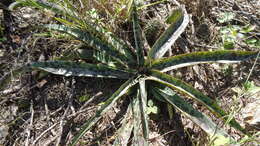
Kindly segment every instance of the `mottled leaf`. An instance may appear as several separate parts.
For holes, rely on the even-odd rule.
[[[143,40],[144,40],[142,36],[142,31],[140,26],[139,23],[137,16],[137,12],[135,4],[135,2],[133,2],[132,20],[133,24],[133,28],[135,43],[135,47],[137,54],[136,52],[137,56],[137,61],[139,66],[142,66],[144,63],[144,44]]]
[[[189,96],[193,98],[199,102],[203,104],[211,111],[216,115],[219,117],[224,119],[225,121],[228,120],[228,114],[223,110],[221,108],[215,101],[205,95],[188,84],[178,79],[164,73],[162,73],[156,70],[151,70],[150,73],[151,77],[148,78],[149,80],[153,80],[161,83],[172,88],[173,88],[179,92]],[[239,123],[237,123],[235,119],[231,119],[229,124],[233,127],[243,132],[245,132],[245,130],[241,127]]]
[[[34,69],[38,69],[46,71],[54,74],[66,76],[76,76],[95,77],[100,77],[115,78],[128,79],[131,75],[132,74],[122,71],[118,70],[114,68],[109,67],[101,64],[94,65],[94,64],[83,63],[79,62],[59,61],[47,61],[45,62],[39,62],[31,63],[30,67],[31,66]]]
[[[104,51],[97,50],[86,47],[83,47],[85,48],[72,50],[66,51],[64,52],[61,57],[55,58],[55,60],[75,60],[82,59],[87,61],[88,62],[101,63],[111,67],[121,68],[122,69],[126,69],[125,67],[112,57],[106,54],[106,52]],[[129,70],[128,68],[127,70]]]
[[[102,51],[104,51],[109,55],[119,62],[124,65],[128,65],[124,63],[130,62],[129,61],[129,59],[123,54],[118,50],[109,44],[105,43],[107,42],[102,41],[98,38],[94,36],[90,33],[86,31],[80,30],[82,29],[73,28],[61,25],[51,24],[49,25],[44,25],[44,27],[58,31],[66,33],[70,35],[92,47],[95,49]]]
[[[137,105],[133,107],[133,117],[134,121],[133,126],[134,124],[133,131],[133,136],[132,145],[135,146],[140,146],[138,145],[146,146],[148,145],[147,141],[144,136],[144,133],[142,123],[142,118],[141,107],[140,109],[141,105],[139,104],[141,104],[139,99],[134,102],[134,105]],[[140,92],[138,89],[137,98],[139,98],[140,94]]]
[[[204,130],[211,138],[212,139],[214,139],[214,143],[216,142],[219,144],[229,144],[233,141],[234,141],[231,136],[228,135],[224,130],[220,128],[207,116],[193,108],[191,104],[189,104],[184,100],[172,91],[170,90],[169,92],[169,88],[166,92],[164,89],[155,88],[157,95],[158,96],[163,98],[166,100],[178,110],[183,114],[190,119]]]
[[[159,71],[165,72],[170,70],[188,66],[204,63],[215,63],[213,62],[220,63],[235,63],[249,59],[257,56],[257,52],[247,51],[234,51],[226,50],[223,50],[219,51],[214,51],[210,52],[208,51],[202,52],[198,52],[183,54],[163,59],[158,59],[151,63],[151,68],[154,69],[161,70]]]
[[[149,58],[149,59],[153,60],[154,59],[161,58],[167,51],[175,42],[188,25],[189,19],[188,15],[184,7],[180,7],[174,11],[173,12],[170,18],[169,22],[171,22],[171,24],[166,30],[155,43],[151,49],[148,54]]]
[[[81,24],[84,22],[80,19],[79,19],[74,7],[66,0],[65,1],[67,7],[65,7],[56,3],[46,1],[38,0],[17,0],[16,2],[12,3],[9,7],[10,10],[13,10],[17,8],[17,7],[21,7],[28,6],[41,9],[47,9],[57,14],[60,14],[65,16],[70,19],[79,24]]]

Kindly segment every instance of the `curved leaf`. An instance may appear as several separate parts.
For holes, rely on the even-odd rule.
[[[65,18],[67,19],[58,18],[56,17],[55,19],[60,22],[63,23],[68,26],[76,26],[84,28],[87,28],[88,31],[94,34],[99,36],[99,38],[102,38],[102,41],[105,41],[110,44],[126,56],[131,64],[135,64],[135,55],[132,51],[124,41],[118,38],[110,32],[107,32],[105,29],[94,24],[90,24],[90,22],[83,19],[77,14],[75,6],[72,5],[70,1],[66,0],[58,4],[56,3],[49,2],[37,0],[20,0],[18,1],[13,3],[10,7],[11,10],[21,6],[29,6],[38,8],[43,9],[47,9],[52,11],[55,13],[60,14],[67,17]],[[72,22],[68,21],[72,19]],[[78,24],[73,24],[76,22]],[[62,6],[62,4],[64,5],[66,6]]]
[[[215,63],[213,62],[222,63],[235,63],[252,58],[257,56],[257,52],[247,51],[236,51],[226,50],[223,50],[219,51],[214,51],[210,52],[208,51],[202,52],[198,52],[183,54],[163,59],[158,59],[151,63],[151,68],[154,69],[161,70],[159,71],[165,72],[170,70],[188,66],[204,63]]]
[[[74,37],[92,47],[95,49],[102,51],[104,51],[109,55],[119,62],[124,65],[128,65],[124,63],[130,62],[129,61],[129,59],[123,54],[117,50],[112,46],[100,40],[100,39],[85,31],[80,30],[80,29],[68,27],[63,25],[49,24],[51,25],[44,25],[44,27],[54,30],[66,33]]]
[[[111,108],[120,97],[127,93],[129,89],[135,85],[138,81],[139,77],[135,77],[130,79],[122,85],[121,86],[109,99],[105,101],[105,102],[92,118],[91,118],[82,126],[80,131],[79,132],[73,139],[71,145],[76,145],[76,144],[81,137],[96,123],[100,120],[103,115]]]
[[[203,104],[210,110],[219,117],[224,119],[225,121],[228,120],[228,114],[223,110],[221,108],[215,101],[205,95],[188,84],[178,79],[164,73],[162,73],[156,70],[151,70],[150,73],[151,76],[147,79],[149,80],[153,80],[161,83],[165,85],[175,89],[180,92],[185,94],[193,98],[199,102]],[[235,119],[231,119],[229,124],[233,127],[245,133],[245,130],[241,127],[239,123],[237,123]]]
[[[188,25],[189,19],[188,15],[184,7],[184,6],[173,11],[172,15],[169,17],[172,18],[168,21],[172,23],[167,29],[160,37],[155,43],[151,49],[148,54],[150,61],[157,58],[161,58],[167,51],[175,42]]]
[[[183,114],[190,119],[205,131],[211,138],[212,139],[214,139],[214,143],[223,144],[229,144],[234,141],[231,136],[227,134],[224,130],[221,129],[207,116],[193,108],[191,104],[189,104],[184,100],[176,94],[171,90],[165,90],[157,88],[155,89],[156,93],[155,94],[161,98],[163,98],[166,100]]]
[[[135,43],[135,47],[137,54],[137,61],[139,66],[143,66],[144,62],[144,44],[143,40],[144,40],[142,36],[142,31],[140,26],[139,23],[137,16],[137,12],[135,4],[135,2],[133,2],[132,18],[133,26],[134,37]]]
[[[79,63],[74,62],[62,61],[47,61],[45,62],[36,62],[31,64],[30,66],[34,69],[38,69],[46,71],[54,74],[68,76],[76,76],[95,77],[102,77],[113,78],[128,79],[131,75],[131,73],[129,73],[119,70],[103,65],[99,64],[95,65],[93,64],[83,63],[77,62]]]

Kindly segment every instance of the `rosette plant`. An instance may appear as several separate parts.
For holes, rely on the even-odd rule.
[[[182,97],[190,97],[203,105],[217,117],[225,121],[229,120],[229,125],[240,131],[245,132],[238,122],[234,119],[229,119],[228,114],[211,98],[205,95],[187,83],[166,73],[168,71],[203,63],[235,63],[257,57],[257,52],[225,50],[198,52],[190,53],[168,57],[164,57],[165,54],[188,25],[189,19],[188,15],[184,7],[180,7],[174,11],[167,21],[171,23],[164,33],[160,36],[153,46],[149,48],[144,48],[144,41],[141,28],[139,24],[137,12],[135,4],[133,2],[131,19],[133,24],[134,46],[130,46],[122,40],[118,38],[113,34],[98,26],[85,24],[88,29],[84,29],[70,25],[57,25],[55,24],[43,26],[50,29],[71,35],[76,39],[82,42],[93,49],[91,51],[84,49],[78,49],[64,57],[54,61],[36,62],[31,63],[13,72],[13,76],[29,69],[33,69],[42,70],[53,74],[65,76],[76,76],[108,78],[116,78],[126,80],[101,106],[93,117],[87,120],[78,133],[72,140],[71,145],[75,145],[83,135],[95,125],[102,117],[118,100],[122,99],[127,95],[133,97],[121,123],[122,124],[116,133],[114,145],[127,145],[131,136],[133,137],[131,141],[133,145],[148,145],[149,137],[148,115],[146,111],[148,98],[152,98],[170,104],[204,130],[217,143],[226,143],[234,140],[223,129],[219,127],[205,114],[197,110]],[[1,79],[1,83],[6,83],[11,77],[7,75]],[[60,8],[51,6],[55,12],[60,12]],[[47,7],[51,3],[41,3],[41,7]],[[84,59],[93,59],[91,63],[87,63]],[[69,15],[68,11],[64,12]],[[78,60],[76,62],[71,60]]]

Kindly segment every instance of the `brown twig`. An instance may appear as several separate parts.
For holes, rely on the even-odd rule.
[[[55,145],[58,146],[60,145],[61,140],[63,132],[63,128],[65,124],[66,123],[65,118],[67,118],[67,115],[69,111],[70,108],[73,114],[75,114],[75,110],[72,104],[72,101],[74,96],[75,90],[74,92],[75,88],[75,84],[76,82],[74,78],[73,78],[71,82],[72,82],[71,85],[72,83],[71,87],[72,86],[70,90],[69,89],[70,93],[68,93],[69,95],[68,105],[64,113],[61,118],[60,123],[60,130],[58,138]]]
[[[70,108],[68,107],[70,106],[68,106],[65,111],[62,117],[61,116],[60,125],[60,131],[58,136],[57,139],[55,146],[59,146],[61,141],[63,131],[63,127],[65,123],[65,118]]]
[[[31,116],[30,121],[30,125],[28,126],[26,131],[27,135],[26,142],[25,141],[25,146],[29,146],[29,142],[31,135],[31,129],[33,126],[34,112],[33,104],[33,100],[31,100],[30,107]]]
[[[43,132],[34,140],[32,145],[35,145],[38,141],[39,139],[43,137],[46,133],[54,128],[59,122],[58,122],[54,124],[47,129]]]

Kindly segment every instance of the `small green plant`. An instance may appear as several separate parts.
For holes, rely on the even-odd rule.
[[[122,122],[122,126],[117,130],[114,145],[127,145],[128,141],[133,133],[132,145],[148,145],[149,139],[149,132],[147,108],[150,108],[146,100],[153,98],[161,102],[168,103],[181,112],[204,130],[209,135],[216,145],[227,143],[233,141],[232,137],[214,123],[209,117],[193,108],[194,107],[178,95],[182,95],[190,97],[202,104],[218,117],[225,121],[229,120],[229,124],[233,127],[245,133],[244,129],[233,118],[229,119],[228,114],[215,101],[194,88],[190,85],[179,79],[164,73],[171,70],[193,65],[204,63],[235,63],[252,58],[257,57],[257,52],[243,51],[233,51],[227,50],[189,53],[165,58],[164,55],[185,29],[188,24],[189,20],[187,13],[184,7],[175,10],[170,20],[168,20],[171,24],[155,43],[151,48],[144,48],[141,28],[138,21],[136,6],[133,1],[131,19],[133,23],[134,40],[135,42],[134,49],[126,43],[118,38],[113,34],[98,26],[89,24],[84,21],[84,28],[77,25],[68,25],[72,22],[62,23],[67,25],[45,25],[44,27],[71,35],[78,40],[93,48],[93,50],[78,49],[64,57],[65,60],[58,60],[42,62],[34,62],[22,67],[3,77],[0,81],[0,90],[4,85],[8,84],[11,78],[17,76],[23,72],[33,69],[44,71],[54,74],[65,76],[83,76],[87,77],[116,78],[126,80],[112,96],[102,103],[101,106],[94,116],[88,119],[76,136],[72,140],[71,145],[75,145],[83,135],[95,125],[102,117],[118,100],[123,98],[126,94],[132,97],[130,104]],[[78,22],[78,19],[70,15],[66,9],[58,9],[58,7],[50,7],[50,3],[45,4],[36,0],[33,4],[53,10],[59,13],[66,13],[66,15]],[[87,59],[93,59],[94,63],[88,63],[80,60]],[[31,5],[25,1],[24,5]],[[77,62],[72,60],[78,60]]]
[[[158,108],[155,104],[154,106],[154,102],[150,99],[149,101],[148,99],[147,105],[147,109],[146,113],[149,115],[150,114],[157,114],[158,112]]]
[[[255,30],[256,26],[248,25],[243,26],[227,24],[229,25],[221,27],[220,31],[223,45],[224,50],[225,49],[232,49],[236,47],[236,44],[242,44],[251,47],[259,48],[260,46],[260,40],[255,37],[255,33],[253,31]],[[219,17],[217,20],[221,23],[228,23],[233,20],[234,20],[235,16],[235,14],[231,12],[222,12],[224,13],[220,13]]]
[[[231,12],[223,12],[219,14],[217,20],[217,21],[221,23],[225,23],[230,21],[234,19],[235,18],[235,14]]]
[[[253,33],[251,32],[255,29],[254,28],[253,26],[243,26],[245,27],[234,25],[230,25],[228,26],[222,27],[220,31],[222,39],[224,49],[230,49],[235,48],[236,44],[244,44],[250,47],[252,47],[259,48],[260,44],[260,40],[253,37],[255,36],[248,34],[249,33]]]
[[[260,92],[260,87],[255,85],[256,84],[252,81],[247,81],[244,83],[242,88],[238,87],[234,87],[231,89],[239,95],[239,96],[246,95],[247,95],[249,98],[251,94],[252,95],[257,94],[255,93]]]

